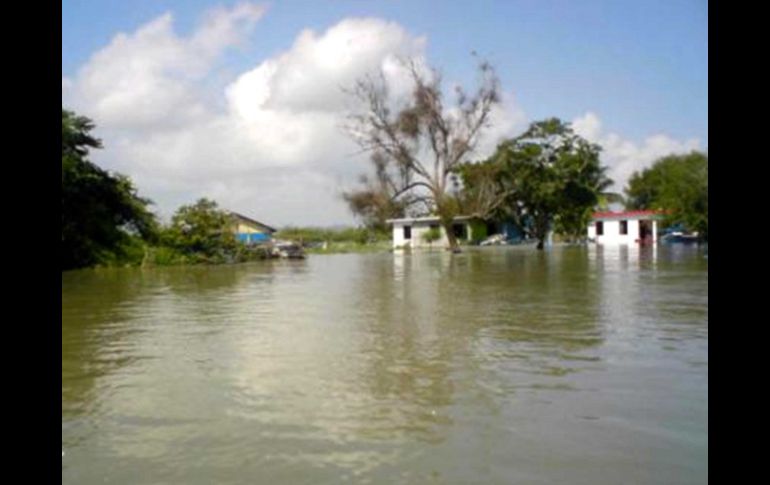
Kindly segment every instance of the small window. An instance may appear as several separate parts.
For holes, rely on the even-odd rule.
[[[411,226],[403,226],[403,238],[406,239],[411,239]]]
[[[596,236],[603,235],[603,222],[599,221],[597,222],[596,223]]]
[[[628,233],[628,221],[624,220],[623,220],[621,221],[620,222],[620,226],[619,230],[620,235],[627,235]]]

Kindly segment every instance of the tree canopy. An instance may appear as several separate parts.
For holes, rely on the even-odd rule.
[[[631,177],[625,190],[627,209],[650,209],[667,211],[667,224],[681,223],[690,231],[697,231],[703,240],[708,240],[708,155],[694,150],[688,154],[672,155],[660,158],[650,167],[640,172],[635,172]]]
[[[532,123],[526,132],[499,145],[495,154],[484,162],[463,164],[458,171],[463,183],[463,201],[469,212],[481,217],[488,217],[496,214],[515,219],[521,226],[527,225],[538,242],[538,249],[542,249],[549,230],[554,229],[573,239],[583,238],[592,210],[604,200],[616,198],[615,194],[607,193],[606,189],[612,184],[599,160],[600,147],[587,141],[575,133],[569,125],[555,117]]]
[[[164,242],[170,246],[188,255],[198,255],[205,259],[223,260],[234,255],[239,247],[232,229],[233,220],[229,213],[219,208],[216,202],[202,197],[196,203],[182,206],[173,215],[170,227],[164,233]]]
[[[101,141],[91,135],[95,124],[89,119],[62,108],[62,228],[61,261],[62,269],[78,268],[96,264],[107,258],[121,253],[132,236],[151,239],[156,235],[157,225],[154,215],[148,210],[150,200],[140,197],[131,180],[122,174],[111,174],[95,165],[87,159],[90,149],[102,148]]]
[[[237,220],[231,212],[220,208],[215,201],[205,198],[201,198],[194,203],[182,206],[174,213],[170,224],[163,228],[161,235],[161,259],[173,262],[194,263],[234,263],[269,257],[269,250],[264,245],[249,245],[237,240],[235,232]]]

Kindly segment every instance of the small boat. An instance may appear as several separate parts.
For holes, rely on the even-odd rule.
[[[289,259],[305,259],[305,254],[304,249],[297,243],[290,241],[275,241],[271,249],[271,256]]]

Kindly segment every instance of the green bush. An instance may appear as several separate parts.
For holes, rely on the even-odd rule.
[[[472,241],[474,244],[478,244],[488,237],[488,231],[486,223],[479,221],[474,221],[470,223]]]
[[[239,245],[231,228],[231,219],[227,212],[219,209],[216,202],[204,198],[199,200],[194,204],[180,207],[173,216],[171,225],[163,230],[161,234],[162,245],[168,246],[188,255],[194,259],[198,259],[208,262],[215,262],[233,257],[238,250]]]
[[[386,240],[390,240],[390,234],[371,230],[364,228],[354,228],[330,229],[306,227],[287,227],[279,231],[275,234],[275,238],[280,239],[292,240],[304,243],[325,242],[368,244]]]
[[[432,243],[441,239],[441,232],[439,228],[433,227],[427,231],[422,234],[422,239],[430,245],[432,246]]]

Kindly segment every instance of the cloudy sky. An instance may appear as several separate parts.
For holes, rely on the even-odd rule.
[[[141,0],[118,2],[62,0],[62,104],[94,120],[105,148],[92,154],[92,160],[105,168],[132,176],[142,194],[155,200],[157,212],[166,217],[179,206],[204,196],[273,226],[351,224],[355,222],[340,197],[370,167],[340,126],[354,106],[344,90],[366,73],[382,69],[395,90],[406,86],[396,59],[408,57],[420,59],[441,70],[447,87],[457,83],[473,89],[476,72],[472,50],[492,62],[500,78],[505,96],[476,156],[485,157],[501,139],[520,133],[529,122],[554,115],[571,122],[578,133],[604,146],[603,158],[619,191],[630,174],[666,154],[708,148],[708,20],[706,0],[588,1],[321,0],[258,2],[237,2]]]

